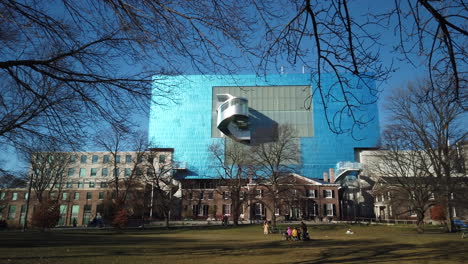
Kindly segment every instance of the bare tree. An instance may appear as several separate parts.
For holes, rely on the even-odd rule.
[[[95,139],[95,144],[105,150],[110,154],[110,159],[112,179],[108,182],[113,189],[113,198],[114,213],[125,209],[132,210],[132,203],[137,201],[129,198],[135,191],[142,188],[141,175],[141,167],[145,162],[145,153],[147,145],[146,135],[143,133],[128,131],[121,131],[116,128],[110,128],[109,131],[101,132]],[[130,149],[130,150],[135,153],[132,158],[131,167],[129,171],[124,171],[122,164],[125,162],[123,154]]]
[[[384,132],[382,142],[386,148],[378,153],[375,161],[371,166],[371,170],[376,173],[381,177],[380,181],[373,190],[373,196],[377,198],[382,197],[387,197],[387,204],[393,209],[395,214],[400,215],[411,213],[415,213],[417,218],[417,226],[418,232],[423,232],[424,219],[426,213],[432,206],[436,205],[436,196],[439,192],[439,188],[438,179],[427,172],[432,170],[430,162],[426,156],[418,151],[411,150],[413,139],[407,138],[408,134],[402,132],[400,128],[391,126]]]
[[[162,152],[156,149],[151,149],[147,152],[148,162],[146,166],[146,172],[143,173],[144,182],[151,187],[151,211],[154,207],[158,213],[164,217],[166,226],[169,227],[171,213],[175,208],[176,197],[175,196],[178,190],[179,184],[175,180],[173,176],[174,165],[175,165],[171,155],[167,155],[167,152]]]
[[[86,127],[95,126],[97,121],[106,121],[117,127],[129,122],[128,114],[137,110],[147,111],[149,104],[164,104],[176,99],[176,88],[158,83],[162,75],[180,73],[189,65],[199,72],[221,70],[229,71],[236,68],[232,47],[245,50],[252,21],[247,15],[247,7],[240,2],[222,1],[187,1],[176,3],[168,1],[126,1],[122,0],[100,1],[72,1],[26,2],[10,0],[0,2],[0,74],[2,81],[0,88],[0,140],[9,144],[20,144],[24,135],[52,136],[66,142],[78,140],[86,131]]]
[[[451,197],[457,181],[453,178],[459,176],[454,162],[454,157],[457,157],[456,149],[450,144],[455,144],[460,141],[465,137],[466,133],[460,121],[464,112],[461,106],[456,101],[451,89],[447,89],[447,86],[433,88],[430,83],[424,82],[417,86],[411,85],[405,90],[399,90],[395,95],[390,98],[388,108],[392,117],[392,123],[390,129],[399,131],[397,135],[399,140],[405,141],[406,148],[414,151],[420,156],[419,161],[426,174],[437,179],[437,183],[441,186],[438,190],[437,194],[446,209],[446,222],[448,231],[453,231],[452,220],[452,206]]]
[[[378,83],[390,78],[392,71],[396,70],[392,63],[383,64],[381,60],[386,47],[395,47],[394,51],[388,50],[395,58],[412,64],[416,69],[418,61],[424,61],[432,86],[437,87],[450,80],[451,85],[445,88],[453,94],[453,99],[466,108],[466,94],[462,88],[466,85],[466,71],[465,67],[467,55],[465,42],[468,32],[462,25],[466,24],[466,5],[463,0],[435,1],[425,0],[393,1],[388,10],[374,6],[369,12],[362,3],[345,0],[325,1],[306,0],[302,1],[282,0],[284,1],[253,1],[266,32],[265,42],[261,51],[261,71],[268,72],[271,64],[278,68],[283,66],[286,60],[292,66],[302,66],[313,76],[316,83],[313,95],[318,94],[330,129],[336,133],[352,132],[354,128],[363,126],[371,120],[365,115],[359,114],[371,103],[375,103],[378,97]],[[330,103],[339,101],[344,105],[341,109],[330,108]],[[312,102],[305,97],[304,104],[310,108]],[[350,118],[354,121],[350,124],[344,121]],[[385,35],[393,31],[394,37]],[[365,90],[366,96],[361,96]]]
[[[279,125],[277,138],[274,142],[261,144],[252,148],[252,157],[256,180],[260,189],[266,190],[264,199],[270,201],[264,205],[270,207],[272,224],[276,228],[276,217],[275,212],[279,207],[284,194],[287,193],[288,188],[283,183],[283,179],[298,169],[301,163],[299,147],[296,131],[290,125]]]
[[[65,152],[36,152],[31,154],[30,166],[30,183],[40,204],[44,199],[48,199],[48,197],[44,197],[44,192],[52,193],[56,190],[58,193],[54,199],[58,199],[58,198],[67,179],[66,168],[67,170],[70,160],[70,154]]]
[[[214,159],[213,166],[219,178],[218,185],[224,188],[219,191],[226,191],[229,195],[225,198],[231,200],[231,208],[233,224],[236,226],[238,225],[241,209],[243,205],[243,198],[242,200],[243,189],[247,184],[249,173],[252,173],[252,163],[250,159],[250,154],[249,147],[229,139],[226,139],[226,145],[216,144],[216,143],[209,146],[209,151]]]

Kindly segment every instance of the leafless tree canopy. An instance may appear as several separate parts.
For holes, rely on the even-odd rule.
[[[209,146],[209,150],[213,159],[213,166],[219,179],[217,185],[225,187],[220,191],[227,191],[228,194],[226,198],[231,201],[231,207],[234,225],[238,225],[243,200],[241,198],[242,189],[247,183],[249,175],[253,177],[253,171],[250,152],[250,148],[247,146],[229,139],[226,139],[226,145],[224,146],[220,144],[213,144]]]
[[[42,197],[46,190],[50,193],[57,191],[55,199],[58,199],[64,185],[67,180],[67,170],[70,160],[70,154],[63,152],[35,152],[31,154],[31,159],[30,163],[31,165],[30,180],[31,186],[35,193],[37,198],[40,203],[45,199],[50,197]]]
[[[392,158],[393,162],[405,161],[406,157],[400,152],[410,150],[415,159],[411,159],[414,163],[411,173],[422,172],[429,178],[435,178],[438,186],[434,189],[444,204],[447,216],[448,230],[451,231],[452,209],[451,196],[455,191],[458,181],[453,178],[459,176],[460,172],[456,161],[459,154],[456,146],[466,138],[466,132],[461,121],[463,109],[453,97],[457,96],[445,87],[431,87],[431,82],[423,82],[417,86],[411,85],[405,90],[401,89],[390,98],[388,108],[392,116],[392,123],[387,129],[384,146],[390,149],[391,153],[395,153]],[[401,172],[395,166],[392,171],[396,173]],[[400,168],[407,168],[406,165]]]
[[[0,3],[0,115],[0,138],[9,143],[19,143],[22,137],[31,134],[55,136],[66,142],[72,141],[72,136],[82,135],[87,126],[94,125],[97,120],[109,122],[117,126],[129,120],[129,114],[139,109],[146,110],[150,103],[158,104],[161,98],[175,99],[175,87],[153,85],[152,76],[186,71],[187,63],[199,71],[215,71],[220,68],[230,70],[234,68],[232,47],[242,49],[243,43],[249,39],[249,22],[243,5],[229,1],[184,1],[176,3],[169,1],[60,1],[23,1],[7,0]],[[151,96],[153,87],[157,91]]]
[[[423,59],[431,85],[438,86],[449,81],[452,85],[445,88],[455,95],[452,99],[466,107],[466,66],[466,20],[467,6],[462,0],[440,1],[416,0],[397,0],[389,4],[390,9],[368,10],[358,1],[339,0],[333,1],[315,1],[311,0],[297,1],[285,0],[281,1],[253,1],[265,26],[266,40],[261,57],[261,68],[266,72],[270,65],[281,66],[285,59],[292,65],[304,65],[317,82],[313,96],[320,96],[330,129],[337,133],[351,132],[356,125],[361,126],[369,122],[360,113],[367,104],[376,102],[379,90],[373,85],[391,77],[391,72],[395,70],[392,64],[383,65],[381,50],[387,47],[396,47],[392,55],[396,59],[419,66],[418,60]],[[342,109],[329,109],[329,103],[333,101],[339,101],[345,104]],[[345,125],[342,120],[350,117],[354,121],[351,127]],[[357,96],[364,88],[369,96],[362,98]],[[381,32],[394,32],[390,38]],[[310,106],[310,100],[304,100],[305,104]]]
[[[301,162],[299,150],[299,144],[296,131],[289,125],[280,125],[278,128],[278,137],[275,142],[262,144],[252,147],[252,153],[251,157],[256,174],[255,177],[258,184],[267,189],[265,196],[272,201],[270,211],[275,212],[279,205],[281,200],[289,189],[282,186],[286,177],[300,168]],[[273,226],[276,226],[276,217],[274,213],[272,215],[272,222]]]

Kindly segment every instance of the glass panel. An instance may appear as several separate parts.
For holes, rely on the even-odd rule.
[[[97,163],[99,158],[98,155],[93,155],[92,158],[92,163]]]

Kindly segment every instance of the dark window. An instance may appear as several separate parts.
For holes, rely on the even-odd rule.
[[[91,192],[87,192],[86,197],[86,199],[90,200],[91,198],[92,200],[92,193]]]
[[[83,163],[87,163],[87,156],[86,155],[82,155],[81,158],[80,162]]]
[[[98,155],[93,155],[92,158],[92,163],[97,163],[98,161]]]
[[[103,163],[109,163],[109,155],[104,155],[103,158]]]

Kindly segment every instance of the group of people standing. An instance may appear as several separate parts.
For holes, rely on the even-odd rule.
[[[307,225],[302,221],[301,220],[300,227],[296,227],[290,228],[292,227],[287,227],[286,231],[282,232],[283,240],[292,241],[296,241],[301,240],[305,241],[310,240],[310,237],[308,232]],[[264,226],[263,224],[264,234],[266,235],[270,233],[271,233],[269,221],[264,220]]]

